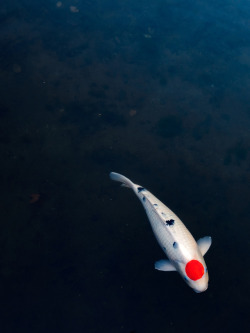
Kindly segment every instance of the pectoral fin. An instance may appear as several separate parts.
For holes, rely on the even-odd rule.
[[[164,260],[160,260],[156,262],[155,263],[155,269],[163,271],[176,271],[176,269],[170,261],[168,260],[162,259]]]
[[[202,255],[204,256],[209,249],[211,245],[212,241],[212,238],[209,236],[207,236],[202,238],[197,241],[197,244],[200,250]]]

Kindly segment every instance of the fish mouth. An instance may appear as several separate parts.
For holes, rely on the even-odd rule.
[[[192,289],[197,293],[201,293],[207,290],[208,288],[208,286],[204,287],[206,288],[200,289]]]

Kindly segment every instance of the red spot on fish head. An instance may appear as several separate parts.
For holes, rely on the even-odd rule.
[[[201,278],[204,274],[204,268],[202,264],[199,261],[195,260],[190,260],[186,265],[185,270],[187,275],[190,279],[195,281]]]

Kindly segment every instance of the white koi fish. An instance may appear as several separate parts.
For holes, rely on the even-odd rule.
[[[196,292],[199,293],[205,291],[208,287],[208,281],[209,279],[207,267],[203,257],[210,247],[212,242],[211,237],[205,237],[200,239],[196,242],[191,234],[179,218],[166,206],[147,190],[139,185],[134,184],[133,182],[124,176],[114,172],[110,172],[110,179],[120,182],[125,186],[133,189],[135,193],[140,200],[148,216],[152,229],[157,240],[169,260],[164,259],[160,260],[155,263],[155,269],[163,271],[178,271],[187,284]]]

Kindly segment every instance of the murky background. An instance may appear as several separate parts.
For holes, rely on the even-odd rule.
[[[249,132],[250,124],[250,40],[249,1],[147,0],[79,0],[51,1],[14,0],[0,5],[0,186],[0,323],[1,333],[30,332],[107,333],[222,332],[246,332],[249,319],[249,250],[250,210],[249,206],[250,154]],[[146,187],[178,214],[196,238],[211,235],[214,243],[205,258],[211,279],[206,293],[195,294],[178,275],[154,270],[154,262],[164,256],[155,240],[142,207],[133,193],[110,181],[108,175],[110,171],[117,171]]]

